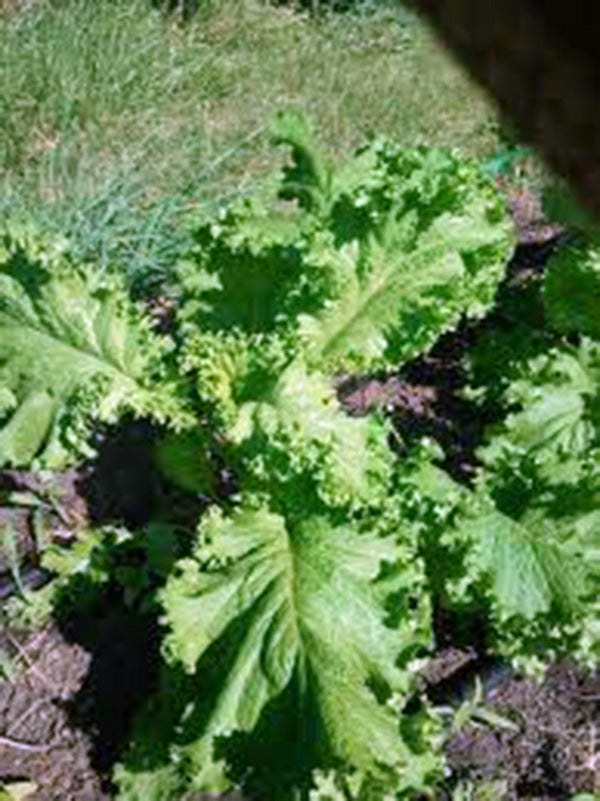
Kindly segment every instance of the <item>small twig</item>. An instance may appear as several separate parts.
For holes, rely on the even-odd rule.
[[[35,635],[32,639],[28,641],[27,646],[27,651],[34,650],[45,637],[47,636],[48,632],[47,627],[45,627]]]
[[[44,704],[48,703],[48,699],[38,699],[33,703],[16,719],[16,721],[11,722],[6,734],[10,734],[10,731],[17,731],[20,726]]]
[[[42,752],[47,751],[56,746],[56,743],[44,744],[35,744],[29,743],[3,736],[0,736],[0,747],[2,745],[29,752]]]
[[[27,669],[32,671],[43,682],[45,686],[53,692],[58,693],[60,689],[50,681],[42,672],[31,658],[24,647],[16,640],[8,629],[4,630],[5,635],[9,641],[18,652],[21,657],[27,664]]]

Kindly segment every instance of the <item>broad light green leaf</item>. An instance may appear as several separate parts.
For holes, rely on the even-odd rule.
[[[583,590],[583,574],[581,561],[558,539],[556,527],[533,514],[519,521],[514,520],[495,509],[489,509],[465,524],[464,531],[471,537],[473,544],[472,557],[477,565],[492,578],[493,596],[502,617],[521,616],[530,620],[539,614],[549,612],[553,606],[574,611],[577,607],[579,597]]]
[[[392,630],[385,628],[372,584],[382,560],[394,560],[394,543],[358,533],[350,525],[334,528],[323,519],[308,517],[291,528],[282,517],[260,510],[241,510],[228,519],[214,513],[200,528],[205,545],[194,558],[180,563],[179,574],[169,582],[162,595],[169,633],[166,654],[200,679],[212,645],[226,639],[233,626],[238,634],[231,648],[222,651],[218,682],[208,697],[198,697],[186,714],[195,719],[197,741],[174,748],[174,759],[193,765],[193,790],[218,791],[224,787],[222,766],[214,756],[215,738],[252,730],[268,702],[294,687],[299,736],[307,736],[305,748],[324,756],[331,755],[361,770],[377,773],[381,766],[401,766],[407,758],[394,713],[377,699],[369,687],[378,686],[401,692],[406,689],[406,676],[394,667],[394,655],[403,647]]]
[[[317,316],[304,316],[300,318],[300,334],[308,362],[322,369],[339,370],[369,368],[381,363],[391,341],[395,339],[405,319],[418,313],[414,306],[421,304],[422,328],[429,324],[427,307],[439,306],[440,299],[449,285],[463,277],[464,267],[458,254],[446,248],[434,246],[420,252],[403,250],[401,241],[394,247],[386,248],[373,241],[357,253],[357,261],[365,261],[370,267],[364,273],[357,266],[353,280],[349,281],[344,294]],[[417,339],[424,335],[424,331],[417,334]],[[436,292],[442,292],[436,300]]]
[[[491,185],[474,163],[450,151],[419,148],[404,150],[380,138],[359,150],[340,168],[328,163],[316,152],[311,127],[294,115],[283,115],[275,126],[276,140],[292,147],[292,164],[285,168],[277,197],[296,201],[285,213],[280,204],[241,202],[224,211],[219,222],[198,228],[197,245],[183,271],[182,315],[185,319],[208,324],[214,332],[236,328],[248,334],[277,334],[294,341],[298,334],[306,363],[324,371],[374,368],[414,357],[428,347],[463,314],[479,315],[489,308],[513,247],[510,222]]]
[[[393,208],[358,241],[344,251],[345,261],[353,251],[355,265],[353,272],[344,267],[347,279],[339,295],[327,302],[318,313],[300,315],[300,337],[308,363],[320,369],[341,371],[372,368],[410,358],[431,345],[442,331],[455,324],[463,313],[478,316],[489,307],[509,254],[510,240],[505,224],[490,213],[489,200],[484,196],[474,198],[468,210],[454,211],[442,209],[427,223],[416,199],[413,208]]]
[[[161,383],[164,372],[159,360],[166,352],[164,343],[151,331],[149,323],[127,299],[122,287],[99,279],[82,269],[75,267],[67,256],[37,242],[30,233],[8,227],[0,231],[0,391],[6,400],[0,413],[0,465],[26,466],[35,458],[51,466],[61,465],[84,448],[87,425],[92,417],[97,421],[113,421],[120,411],[128,410],[160,420],[183,421],[186,416],[168,385]]]

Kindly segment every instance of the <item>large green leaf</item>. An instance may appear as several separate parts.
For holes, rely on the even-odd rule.
[[[300,319],[300,334],[308,362],[322,369],[363,369],[381,364],[389,344],[401,335],[402,326],[412,320],[413,328],[410,332],[415,353],[429,341],[437,327],[431,324],[441,306],[441,299],[445,294],[448,305],[443,312],[453,320],[459,311],[448,295],[449,285],[464,278],[464,267],[458,253],[436,245],[421,251],[407,251],[400,239],[395,247],[386,247],[372,240],[367,244],[356,248],[356,266],[354,274],[341,297],[315,316],[303,315]],[[365,262],[369,269],[359,270],[359,262]]]
[[[372,368],[411,358],[431,345],[442,332],[456,323],[462,314],[479,315],[489,307],[508,258],[511,240],[504,220],[495,214],[495,199],[475,193],[466,208],[445,208],[441,200],[439,209],[426,215],[427,202],[421,207],[416,186],[413,197],[409,194],[386,212],[380,210],[369,230],[350,244],[341,245],[338,254],[339,271],[346,277],[341,290],[316,313],[299,315],[300,336],[308,362],[324,370],[351,370]]]
[[[532,513],[517,521],[503,514],[496,509],[490,508],[466,523],[463,532],[468,534],[473,544],[472,558],[477,566],[491,577],[494,602],[503,617],[519,616],[530,619],[539,614],[548,613],[553,608],[574,612],[578,607],[578,600],[585,590],[583,579],[584,567],[578,554],[571,550],[559,535],[559,529],[541,515]]]
[[[299,251],[302,243],[299,229],[293,216],[277,213],[256,199],[239,200],[223,211],[219,221],[202,223],[195,232],[196,243],[179,266],[182,296],[185,302],[180,308],[182,321],[191,320],[191,330],[198,326],[204,329],[223,330],[238,327],[249,333],[270,332],[286,314],[297,306],[298,285],[302,280],[303,267]]]
[[[265,510],[242,509],[227,519],[216,513],[201,525],[204,544],[193,559],[184,560],[162,594],[168,628],[167,657],[197,675],[199,683],[215,658],[220,659],[218,674],[207,694],[192,699],[185,715],[195,727],[182,723],[185,734],[172,751],[173,764],[190,764],[194,790],[219,791],[225,787],[223,765],[215,754],[216,740],[239,732],[250,732],[256,726],[267,704],[287,691],[293,693],[299,753],[327,760],[332,758],[371,773],[405,764],[410,757],[399,733],[398,719],[382,700],[382,692],[406,691],[406,674],[394,667],[395,656],[405,643],[382,623],[383,614],[374,585],[382,560],[395,560],[394,542],[359,533],[350,526],[333,527],[324,519],[307,517],[295,526]],[[136,776],[130,771],[123,785],[127,797],[135,798]],[[143,770],[139,781],[147,783]],[[224,645],[234,632],[229,648]]]
[[[292,147],[292,165],[285,169],[279,187],[279,198],[297,201],[294,205],[243,200],[224,210],[218,222],[199,226],[196,247],[182,269],[182,319],[220,331],[236,328],[248,334],[276,334],[293,340],[299,331],[306,362],[324,371],[372,368],[414,357],[459,320],[461,314],[479,315],[490,306],[512,249],[510,222],[491,185],[474,163],[450,151],[421,149],[404,150],[380,138],[355,153],[340,168],[326,162],[315,149],[310,126],[294,115],[283,115],[276,127],[276,139]]]
[[[160,420],[184,423],[187,418],[165,377],[161,361],[167,347],[152,331],[149,323],[127,299],[123,288],[116,281],[110,282],[74,265],[66,252],[35,236],[29,229],[6,225],[0,232],[0,388],[4,400],[0,414],[0,465],[27,465],[35,458],[49,466],[58,466],[85,447],[87,427],[90,421],[113,421],[119,412],[128,410]]]

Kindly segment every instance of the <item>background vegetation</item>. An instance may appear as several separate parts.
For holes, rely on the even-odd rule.
[[[411,11],[397,2],[358,2],[346,13],[330,13],[322,2],[319,13],[298,13],[293,4],[272,4],[262,0],[204,0],[195,16],[184,26],[178,14],[166,14],[145,0],[3,0],[0,11],[0,207],[23,207],[44,223],[72,237],[83,252],[104,267],[117,259],[137,286],[164,277],[176,221],[184,210],[250,192],[257,181],[274,166],[266,127],[275,112],[292,105],[314,118],[322,147],[339,159],[372,132],[391,136],[401,145],[456,146],[475,156],[493,153],[501,135],[493,107]]]

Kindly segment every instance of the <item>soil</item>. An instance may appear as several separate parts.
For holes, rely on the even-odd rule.
[[[31,801],[103,801],[112,797],[111,770],[127,742],[134,711],[156,684],[159,661],[159,627],[153,614],[133,611],[118,588],[108,587],[92,593],[76,614],[71,609],[45,629],[26,636],[0,628],[0,655],[8,656],[15,672],[0,682],[0,783],[24,778],[37,786]],[[515,675],[508,667],[486,657],[474,629],[472,646],[456,641],[448,621],[436,620],[438,652],[423,673],[423,687],[435,704],[456,706],[472,692],[474,675],[482,676],[486,706],[510,722],[508,726],[494,726],[475,719],[449,737],[446,748],[450,775],[438,798],[451,799],[451,788],[464,778],[481,782],[500,782],[502,799],[566,799],[576,791],[593,791],[600,767],[596,767],[596,745],[600,760],[600,676],[589,676],[567,664],[553,665],[541,684]],[[99,456],[91,463],[60,475],[35,475],[26,471],[0,471],[0,525],[14,532],[10,549],[0,549],[0,600],[15,591],[18,581],[37,587],[50,578],[39,566],[39,548],[47,542],[68,543],[82,534],[90,524],[111,522],[136,527],[157,516],[192,530],[203,505],[202,499],[178,495],[163,484],[153,467],[151,445],[155,431],[142,422],[98,434]],[[503,322],[502,300],[540,274],[551,251],[565,243],[563,231],[541,219],[537,204],[522,194],[509,200],[521,242],[511,264],[494,313],[483,323],[463,322],[454,334],[444,337],[428,355],[391,376],[346,377],[338,386],[339,397],[349,414],[363,415],[375,407],[386,407],[402,437],[434,436],[445,451],[445,466],[459,479],[469,483],[477,466],[475,450],[497,410],[476,408],[459,393],[464,383],[463,356],[483,327]],[[152,310],[168,324],[169,308],[162,303]],[[224,492],[232,480],[223,474]],[[223,800],[242,801],[232,793]]]
[[[514,728],[471,723],[451,737],[446,747],[448,762],[456,779],[467,778],[475,782],[489,782],[502,780],[503,799],[568,799],[578,792],[594,793],[600,779],[600,674],[590,675],[568,663],[551,665],[542,684],[521,677],[507,678],[487,693],[486,706],[514,724]]]
[[[131,719],[139,705],[156,687],[159,652],[158,626],[153,616],[136,614],[121,604],[119,598],[106,593],[82,614],[64,619],[35,634],[20,637],[5,629],[0,630],[0,649],[9,655],[16,670],[15,678],[0,684],[0,783],[26,779],[38,788],[28,797],[29,801],[109,801],[114,795],[110,779],[111,769],[128,742]],[[223,801],[245,801],[238,793],[232,793],[219,797]],[[218,797],[200,793],[193,801],[209,801]]]
[[[68,644],[55,628],[37,633],[22,641],[4,631],[1,639],[3,650],[10,652],[13,659],[19,663],[19,671],[16,679],[0,684],[0,772],[3,782],[27,778],[38,788],[30,798],[36,801],[48,801],[60,798],[101,801],[110,797],[103,789],[100,775],[91,768],[90,759],[91,740],[82,729],[72,725],[68,710],[69,700],[77,694],[90,667],[91,657],[82,647]]]
[[[23,639],[4,629],[0,634],[0,645],[16,667],[16,678],[0,684],[0,774],[3,780],[25,777],[39,788],[29,797],[34,801],[55,801],[60,798],[81,801],[102,801],[111,797],[108,772],[125,743],[131,717],[136,705],[152,687],[153,665],[158,665],[156,627],[151,621],[133,618],[108,605],[100,604],[87,619],[64,621],[61,627],[55,625]]]

